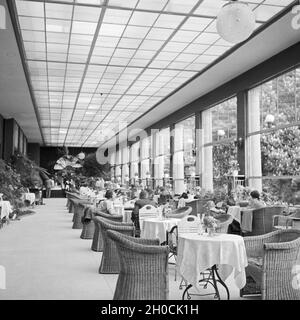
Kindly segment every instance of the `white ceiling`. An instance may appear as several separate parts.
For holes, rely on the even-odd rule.
[[[34,94],[37,104],[42,130],[46,145],[60,145],[94,147],[102,143],[106,136],[113,136],[119,129],[118,121],[128,124],[141,117],[132,127],[143,129],[160,119],[289,46],[300,39],[287,28],[288,20],[281,20],[219,63],[201,75],[144,116],[152,107],[232,47],[232,45],[222,40],[216,32],[215,19],[220,7],[228,1],[222,0],[126,0],[45,0],[16,0],[16,12],[27,65]],[[1,78],[0,95],[11,102],[0,111],[15,117],[31,141],[41,141],[41,137],[25,80],[12,31],[9,29],[0,33],[7,33],[4,41],[13,42],[8,52],[15,52],[14,63],[18,65],[19,79],[13,79],[10,83],[7,77]],[[247,2],[255,12],[258,27],[278,13],[294,0],[252,0]],[[6,63],[1,54],[1,68],[5,69]],[[14,90],[7,91],[6,88],[18,88]],[[14,112],[10,105],[17,106]],[[6,50],[1,46],[1,52]]]
[[[158,106],[126,129],[129,136],[137,135],[138,129],[144,129],[148,127],[152,124],[165,117],[193,101],[259,64],[289,47],[299,42],[300,38],[299,30],[296,30],[291,27],[291,21],[294,16],[291,12],[284,16],[275,23],[254,37],[219,63],[215,65],[163,102]],[[133,134],[129,134],[132,130]]]

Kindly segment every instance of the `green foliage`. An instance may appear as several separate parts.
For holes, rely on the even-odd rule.
[[[10,202],[13,206],[17,208],[21,206],[20,202],[20,198],[23,191],[22,188],[21,179],[19,174],[9,165],[3,160],[0,160],[0,191],[3,195],[3,200],[5,200],[10,201]]]
[[[82,174],[87,177],[101,177],[105,180],[110,179],[110,168],[108,163],[104,165],[99,164],[96,159],[96,155],[97,154],[93,153],[87,155],[83,163]]]
[[[264,176],[300,176],[300,127],[294,126],[296,127],[283,128],[270,133],[261,135],[261,145],[262,171]],[[287,179],[270,179],[264,180],[264,189],[269,193],[273,195],[277,200],[290,203],[294,203],[294,195],[297,190],[293,187],[293,179],[289,178]]]
[[[233,170],[238,168],[237,161],[237,149],[233,141],[232,143],[226,144],[219,144],[213,146],[213,170],[214,184],[214,188],[223,188],[227,186],[231,183],[232,178],[231,177]]]
[[[49,179],[48,178],[44,169],[38,166],[31,160],[25,156],[20,154],[15,154],[11,159],[11,165],[20,176],[20,180],[22,185],[27,188],[33,188],[37,186],[40,188],[43,186],[43,180]]]
[[[300,127],[290,127],[277,130],[268,134],[262,134],[261,137],[262,170],[264,176],[270,175],[277,176],[286,175],[293,176],[300,175]]]

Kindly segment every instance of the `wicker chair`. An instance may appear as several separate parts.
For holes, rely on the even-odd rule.
[[[96,224],[94,220],[96,216],[100,217],[105,218],[108,220],[118,222],[122,222],[123,218],[123,216],[121,215],[110,215],[105,213],[98,210],[93,210],[93,212],[94,218],[93,219],[95,227],[91,249],[92,250],[98,252],[104,251],[103,250],[103,240],[102,231],[99,226],[99,224]]]
[[[82,227],[82,232],[80,236],[81,239],[93,239],[94,234],[95,230],[95,225],[93,219],[93,206],[91,205],[86,205],[84,211],[84,215],[82,219],[83,229]]]
[[[219,233],[228,233],[228,228],[231,223],[232,223],[233,219],[233,217],[231,215],[227,214],[217,214],[213,217],[219,221],[219,224],[217,228],[216,227],[216,232]]]
[[[143,239],[126,236],[111,230],[107,230],[107,236],[116,243],[120,261],[120,271],[115,290],[113,300],[167,300],[169,295],[168,259],[169,251],[168,246],[159,246],[159,239]]]
[[[175,218],[180,219],[185,217],[191,214],[192,210],[192,207],[186,206],[184,207],[179,208],[175,210],[174,210],[166,215],[167,218]]]
[[[275,207],[276,206],[272,207],[266,207],[258,209],[253,210],[252,227],[252,232],[246,233],[245,236],[253,236],[260,235],[272,232],[273,230],[273,216],[278,215],[282,215],[284,208],[283,206],[279,206]]]
[[[118,222],[113,222],[106,219],[105,218],[95,217],[94,221],[99,227],[102,231],[103,237],[103,252],[99,269],[99,273],[110,274],[115,274],[120,272],[120,263],[118,254],[115,242],[107,236],[107,230],[113,230],[126,235],[133,236],[135,228],[133,224]]]
[[[73,220],[73,224],[72,228],[75,229],[81,229],[83,228],[82,219],[84,215],[84,210],[86,205],[91,205],[91,202],[87,200],[75,200],[74,203],[74,211]]]
[[[68,201],[69,199],[69,205],[68,209],[69,213],[74,213],[74,202],[75,198],[71,197],[69,197]]]
[[[300,229],[300,212],[296,212],[292,214],[287,216],[275,215],[273,218],[273,226],[274,230],[279,229],[286,229],[291,228],[296,229]]]
[[[289,229],[291,230],[279,230],[263,235],[244,238],[248,260],[248,265],[246,271],[247,282],[245,287],[241,291],[241,296],[251,293],[251,282],[253,287],[254,282],[254,289],[260,289],[263,300],[300,300],[300,291],[297,287],[293,289],[293,283],[296,275],[293,274],[295,267],[299,264],[300,246],[300,230]]]

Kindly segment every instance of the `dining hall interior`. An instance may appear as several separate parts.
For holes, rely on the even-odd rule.
[[[0,300],[203,300],[300,300],[300,15],[300,1],[289,0],[0,0]]]

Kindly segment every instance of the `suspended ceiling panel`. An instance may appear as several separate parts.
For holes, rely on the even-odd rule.
[[[221,39],[216,30],[216,16],[223,5],[229,1],[221,0],[150,0],[54,0],[39,1],[13,0],[27,67],[30,75],[31,87],[36,101],[43,137],[47,145],[59,145],[96,147],[119,130],[119,122],[130,124],[163,99],[229,50],[233,45]],[[256,14],[257,27],[261,26],[293,1],[289,0],[250,0],[249,5]]]

